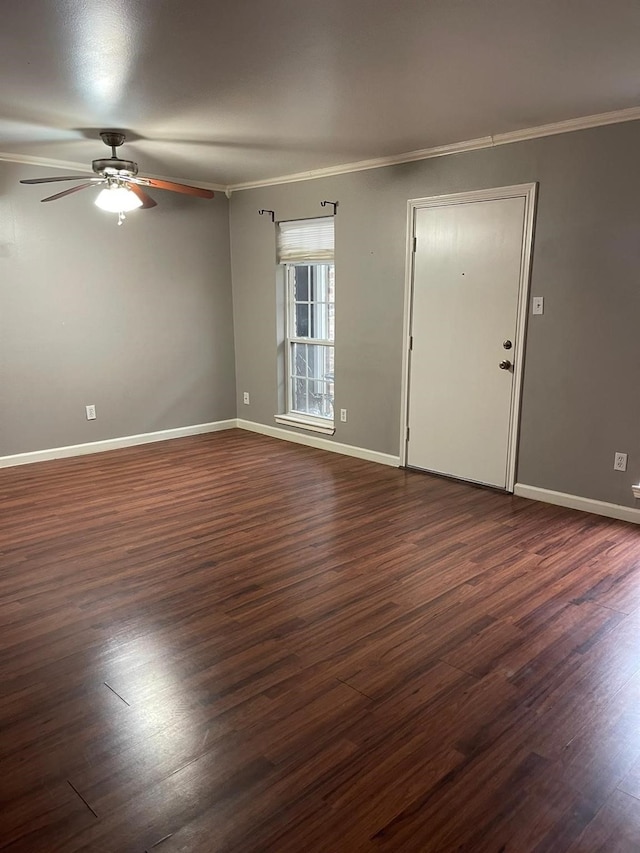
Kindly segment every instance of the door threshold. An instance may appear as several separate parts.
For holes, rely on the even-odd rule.
[[[506,488],[467,479],[439,472],[408,465],[402,466],[402,468],[407,471],[423,474],[457,483],[468,485],[477,488],[511,496],[514,493]]]

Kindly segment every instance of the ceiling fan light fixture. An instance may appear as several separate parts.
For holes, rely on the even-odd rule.
[[[124,186],[112,185],[101,190],[95,201],[96,206],[105,211],[121,214],[131,211],[142,206],[143,202],[134,192]]]
[[[124,142],[125,136],[121,131],[102,131],[100,135],[105,144],[111,148],[111,157],[93,160],[92,164],[93,172],[98,176],[68,189],[42,199],[41,202],[50,202],[97,185],[106,185],[94,201],[100,209],[118,214],[118,224],[122,225],[127,212],[139,208],[148,209],[156,206],[156,202],[146,191],[147,187],[155,188],[210,199],[215,196],[212,190],[167,180],[147,177],[137,178],[138,166],[134,161],[118,158],[116,150]],[[72,181],[77,182],[83,178],[79,175],[45,178],[21,179],[20,183],[35,184],[62,181]]]

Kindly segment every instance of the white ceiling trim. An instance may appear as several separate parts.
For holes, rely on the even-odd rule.
[[[523,141],[640,119],[640,106],[562,121],[430,148],[416,150],[396,155],[359,161],[252,182],[245,182],[228,185],[197,181],[198,186],[224,193],[228,196],[235,191],[268,187],[380,168],[482,149]],[[4,152],[0,152],[0,160],[11,163],[82,172],[80,176],[94,173],[85,164]],[[179,182],[190,181],[186,178],[176,178],[163,175],[147,175],[155,178]]]
[[[332,176],[395,165],[456,153],[492,147],[494,139],[490,136],[472,140],[426,149],[421,149],[401,154],[355,162],[308,171],[255,182],[238,183],[229,186],[229,191],[252,189]]]
[[[0,161],[10,162],[19,164],[67,170],[93,174],[92,169],[88,168],[86,164],[82,164],[68,161],[43,158],[3,152],[0,152]]]
[[[397,155],[356,162],[268,179],[262,181],[233,184],[227,187],[227,195],[234,191],[267,187],[367,170],[471,151],[522,141],[640,119],[640,106],[562,121],[558,122],[436,147],[417,150]]]
[[[506,133],[493,135],[494,145],[504,144],[538,138],[613,124],[636,120],[640,119],[640,107],[633,107],[625,109],[562,121]]]

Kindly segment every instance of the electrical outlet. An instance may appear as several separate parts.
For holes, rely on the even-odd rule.
[[[614,470],[623,472],[627,470],[627,454],[620,452],[616,452],[614,456]]]
[[[347,421],[347,410],[346,408],[342,408],[341,410],[340,408],[340,421],[344,423],[348,422]]]
[[[250,397],[249,392],[244,392],[243,395],[243,402],[246,406],[250,404]]]
[[[91,420],[96,419],[96,409],[95,405],[88,405],[84,408],[86,408],[86,416],[87,420]]]

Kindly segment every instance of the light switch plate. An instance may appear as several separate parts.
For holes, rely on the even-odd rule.
[[[542,315],[544,312],[544,297],[533,297],[532,304],[532,313],[535,315]]]

